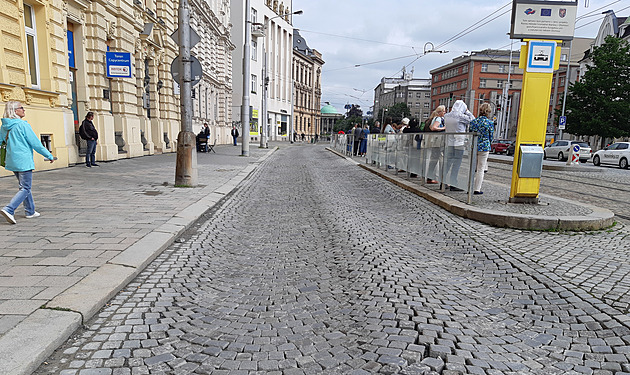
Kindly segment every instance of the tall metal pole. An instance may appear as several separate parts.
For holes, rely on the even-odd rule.
[[[191,40],[190,25],[190,9],[188,0],[179,0],[179,36],[180,46],[179,51],[182,63],[182,71],[180,84],[181,124],[180,131],[178,135],[176,167],[175,186],[196,186],[198,182],[197,160],[196,147],[196,137],[192,130],[192,119],[193,115],[192,98],[192,81],[190,44]]]
[[[570,82],[571,66],[570,67],[571,61],[572,41],[571,39],[570,44],[569,53],[567,67],[567,73],[566,73],[564,89],[563,97],[562,112],[561,116],[565,116],[565,111],[566,99],[569,83]],[[560,128],[559,131],[559,139],[562,139],[563,133],[563,132]]]
[[[507,139],[508,133],[509,115],[510,113],[508,109],[508,102],[510,85],[512,60],[513,41],[511,38],[510,47],[510,54],[508,68],[508,75],[506,88],[506,92],[503,99],[502,110],[503,108],[501,119],[502,124],[501,126],[502,134],[502,138]]]
[[[267,77],[267,56],[266,49],[267,27],[267,20],[263,27],[263,57],[262,80],[263,85],[262,92],[262,112],[260,128],[260,148],[267,148],[267,124],[268,120],[267,107],[267,88],[268,84]]]
[[[250,5],[250,0],[245,0],[245,28],[243,52],[243,93],[241,113],[242,133],[242,156],[249,156],[250,128],[249,126],[250,120],[249,112],[250,108],[250,99],[249,95],[250,89],[250,82],[251,76],[250,69],[251,57],[250,59],[251,47],[251,25],[250,16],[251,12]]]

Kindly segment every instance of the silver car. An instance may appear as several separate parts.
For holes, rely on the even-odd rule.
[[[561,161],[566,161],[571,153],[571,148],[575,145],[580,145],[579,158],[580,162],[585,163],[590,159],[592,151],[590,146],[585,142],[579,141],[559,140],[554,142],[550,146],[545,147],[544,152],[544,159],[551,158],[555,158]]]

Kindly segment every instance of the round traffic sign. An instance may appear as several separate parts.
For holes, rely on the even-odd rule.
[[[196,57],[191,55],[191,78],[192,80],[191,85],[194,86],[199,83],[202,77],[202,68],[200,62]],[[179,84],[181,82],[179,81],[182,67],[181,64],[181,57],[178,55],[173,61],[171,65],[171,72],[173,80]]]

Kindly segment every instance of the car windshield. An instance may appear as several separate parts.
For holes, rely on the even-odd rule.
[[[590,145],[588,143],[584,142],[579,142],[573,141],[572,144],[578,144],[580,147],[585,148],[590,147]]]

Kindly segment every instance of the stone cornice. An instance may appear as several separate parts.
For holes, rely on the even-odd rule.
[[[26,104],[42,104],[47,101],[49,106],[54,108],[60,94],[57,93],[38,89],[22,87],[25,94],[25,100]]]
[[[10,96],[11,94],[17,86],[9,84],[1,83],[0,84],[0,95],[5,102],[10,100]]]

